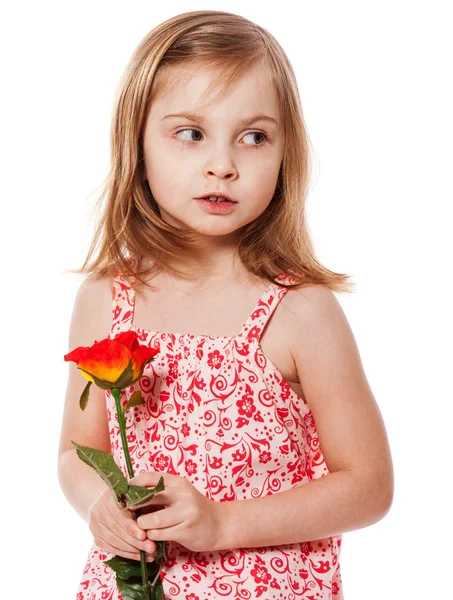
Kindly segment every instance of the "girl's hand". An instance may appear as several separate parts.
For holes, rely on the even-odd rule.
[[[140,560],[140,550],[147,552],[147,561],[152,562],[156,556],[149,556],[156,551],[156,544],[146,538],[145,533],[138,527],[133,514],[125,507],[124,503],[118,503],[111,489],[107,487],[89,507],[89,527],[94,537],[95,544],[107,552],[129,559]]]
[[[215,550],[221,530],[221,519],[220,512],[222,503],[213,501],[202,494],[184,477],[162,472],[147,471],[133,477],[128,483],[151,488],[156,486],[160,478],[164,478],[165,489],[155,494],[152,499],[143,504],[128,508],[132,510],[146,506],[163,505],[163,509],[140,515],[137,520],[137,525],[146,530],[147,537],[154,541],[174,541],[184,546],[189,550],[199,552]]]

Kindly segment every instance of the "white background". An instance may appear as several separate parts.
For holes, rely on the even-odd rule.
[[[59,600],[74,598],[92,539],[88,527],[63,496],[57,480],[57,453],[68,369],[62,355],[68,352],[68,330],[74,296],[82,279],[63,271],[81,266],[95,225],[89,216],[109,164],[108,140],[113,95],[123,69],[140,40],[159,23],[176,14],[197,9],[216,9],[239,13],[269,30],[281,44],[296,70],[306,123],[314,151],[314,173],[309,203],[309,222],[318,256],[328,268],[353,275],[358,292],[338,296],[353,329],[369,382],[385,419],[395,467],[395,498],[390,513],[376,525],[345,534],[341,562],[346,600],[450,598],[451,590],[451,495],[446,494],[451,477],[452,369],[451,232],[453,125],[451,6],[449,2],[360,1],[196,2],[83,1],[73,2],[18,2],[3,10],[1,29],[2,91],[1,99],[2,233],[1,319],[4,349],[2,380],[2,549],[8,553],[8,566],[2,578],[2,597],[32,597]]]

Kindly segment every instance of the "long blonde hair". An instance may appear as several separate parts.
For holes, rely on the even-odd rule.
[[[173,227],[161,218],[158,207],[145,176],[142,138],[150,106],[162,91],[171,89],[173,69],[190,65],[217,69],[218,76],[211,86],[220,94],[257,62],[261,62],[267,69],[274,84],[278,99],[285,143],[282,163],[273,198],[264,212],[245,227],[236,252],[249,272],[272,283],[282,271],[292,277],[291,288],[308,283],[322,283],[337,292],[351,292],[355,284],[347,281],[351,276],[328,270],[316,259],[306,222],[305,207],[311,172],[310,142],[305,125],[295,74],[283,49],[268,31],[243,17],[229,12],[201,10],[176,15],[151,30],[137,46],[121,78],[115,100],[111,126],[111,167],[97,203],[101,215],[83,267],[66,272],[112,277],[119,272],[131,276],[144,285],[148,285],[144,279],[165,268],[180,276],[184,276],[172,263],[188,249],[197,246],[193,230]],[[150,259],[152,265],[147,268],[141,258]],[[102,208],[102,201],[106,197],[106,205]]]

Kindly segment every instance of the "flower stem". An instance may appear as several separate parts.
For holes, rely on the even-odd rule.
[[[130,457],[127,440],[125,424],[124,416],[122,410],[120,402],[120,398],[121,390],[118,388],[112,388],[111,392],[115,399],[117,413],[120,432],[128,473],[131,479],[134,475],[134,473]]]
[[[134,477],[134,473],[129,452],[127,440],[124,415],[122,409],[120,401],[121,389],[113,387],[111,388],[111,392],[115,400],[117,414],[122,444],[128,472],[130,478]],[[140,549],[140,557],[142,581],[145,595],[145,600],[150,600],[150,591],[148,583],[148,579],[146,559],[146,552]],[[140,509],[136,509],[137,516],[140,516]]]

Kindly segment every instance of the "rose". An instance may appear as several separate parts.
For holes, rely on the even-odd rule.
[[[130,478],[134,477],[127,441],[124,419],[124,414],[129,408],[144,403],[140,391],[134,392],[125,406],[121,408],[120,399],[121,390],[131,385],[140,379],[147,363],[152,361],[159,350],[139,344],[136,332],[126,331],[118,334],[114,339],[106,338],[88,347],[79,346],[64,356],[64,361],[74,361],[88,383],[82,393],[79,404],[82,410],[86,408],[92,383],[105,390],[110,390],[114,398],[124,453]],[[118,502],[122,505],[127,501],[130,507],[142,504],[164,489],[163,476],[153,489],[129,484],[123,473],[114,461],[110,453],[86,447],[73,442],[80,459],[95,469],[112,490]],[[147,563],[145,551],[140,550],[140,565],[136,562],[119,556],[104,562],[116,572],[116,582],[124,600],[149,600],[163,597],[162,586],[159,576],[161,571],[154,563]],[[156,562],[160,567],[166,560],[165,542],[157,542],[157,551]],[[148,574],[154,577],[151,583],[148,578]],[[138,508],[137,516],[141,515]]]
[[[76,363],[83,376],[89,381],[81,396],[80,407],[84,410],[88,401],[89,389],[92,383],[105,390],[114,388],[123,389],[133,384],[142,376],[144,368],[148,362],[152,361],[159,350],[139,344],[136,332],[132,331],[126,331],[118,334],[114,339],[107,338],[95,343],[89,347],[79,347],[64,356],[64,361],[72,361]]]

